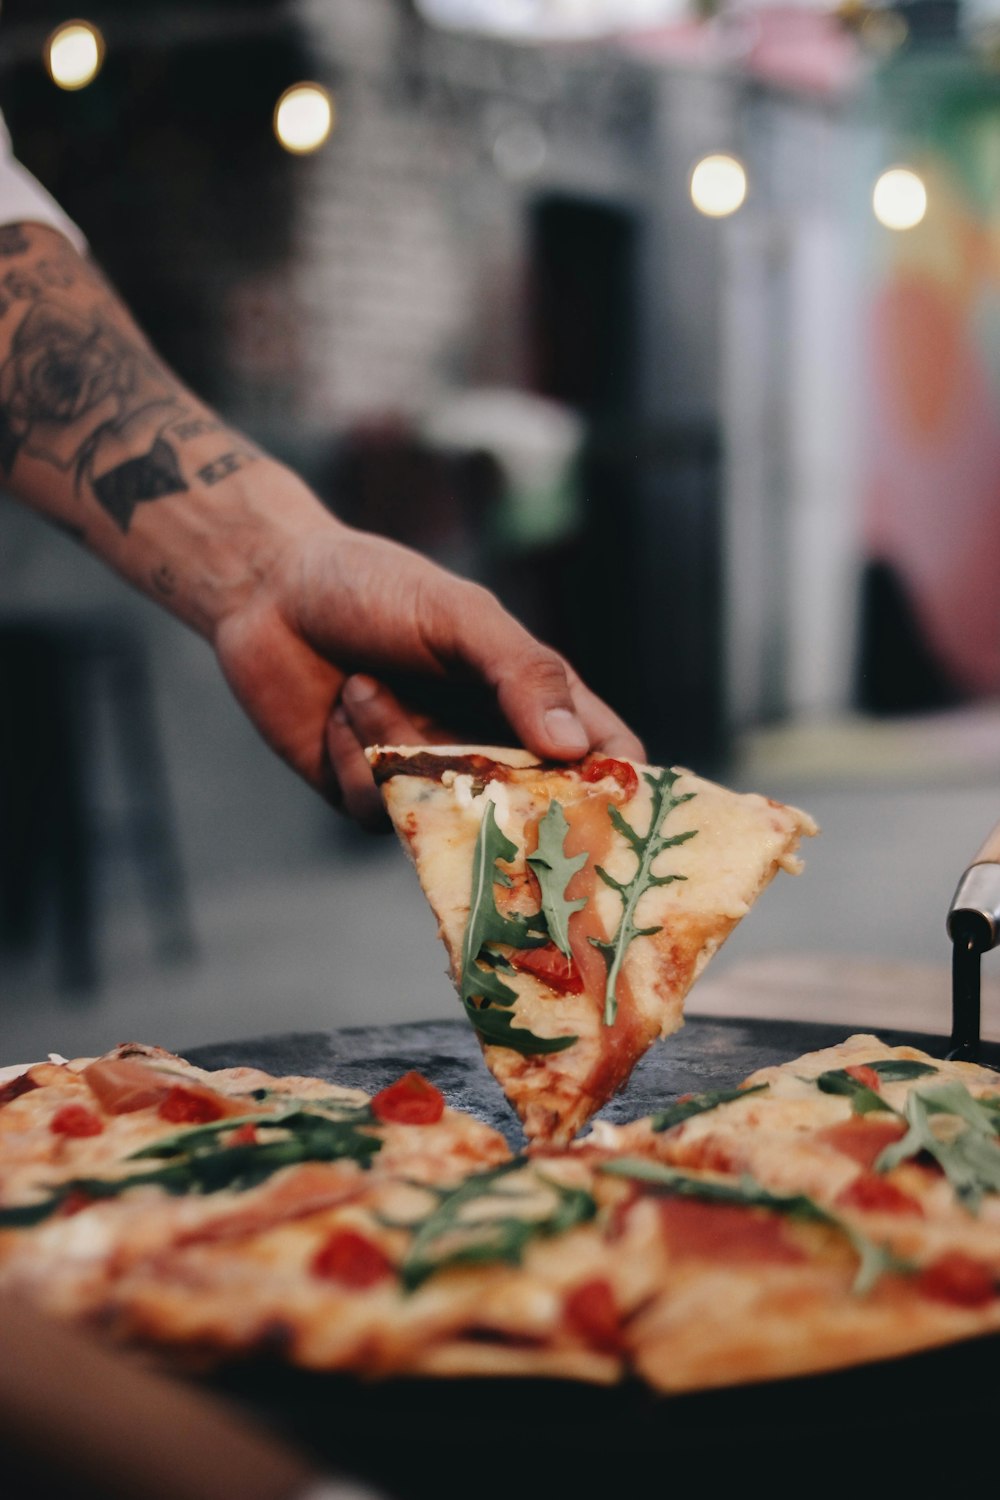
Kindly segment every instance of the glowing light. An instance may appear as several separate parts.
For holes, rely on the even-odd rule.
[[[72,91],[84,88],[96,77],[104,61],[105,45],[100,29],[88,21],[76,20],[63,23],[51,33],[45,44],[44,55],[46,67],[53,82],[62,89]]]
[[[746,198],[747,184],[745,169],[737,159],[727,154],[712,154],[699,161],[691,174],[690,191],[693,204],[702,213],[711,217],[726,217],[740,208]]]
[[[913,228],[923,220],[927,209],[927,193],[923,182],[917,174],[910,169],[898,167],[885,171],[878,179],[873,190],[872,203],[876,218],[884,227],[895,230],[905,230]]]
[[[276,137],[285,149],[294,154],[308,154],[322,146],[329,136],[335,124],[335,112],[333,99],[326,89],[316,83],[299,83],[285,90],[275,106],[273,124]]]

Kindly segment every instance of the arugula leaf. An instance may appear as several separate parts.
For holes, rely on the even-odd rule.
[[[540,946],[548,941],[541,912],[535,917],[505,916],[498,911],[493,890],[495,883],[510,885],[510,875],[496,867],[498,859],[510,863],[517,855],[516,847],[497,826],[493,801],[487,801],[474,852],[470,914],[463,941],[460,995],[470,1020],[484,1041],[529,1055],[561,1051],[577,1042],[576,1034],[552,1039],[539,1037],[526,1028],[514,1028],[512,1016],[499,1013],[494,1007],[510,1008],[517,1000],[517,992],[500,977],[503,972],[512,972],[508,961],[491,946],[499,942],[520,949]]]
[[[898,1111],[879,1093],[853,1077],[844,1070],[831,1070],[821,1074],[813,1080],[818,1088],[825,1093],[850,1097],[853,1114],[863,1115],[874,1112],[886,1112],[899,1115]]]
[[[330,1161],[350,1158],[366,1169],[382,1144],[381,1139],[358,1128],[358,1124],[296,1109],[278,1120],[273,1115],[255,1124],[274,1126],[281,1138],[239,1145],[221,1145],[218,1129],[212,1139],[209,1131],[201,1126],[189,1132],[189,1151],[175,1151],[164,1141],[135,1153],[132,1160],[156,1155],[166,1147],[175,1158],[166,1165],[116,1178],[80,1177],[64,1183],[36,1204],[0,1207],[0,1228],[17,1228],[41,1221],[57,1211],[72,1193],[96,1200],[113,1198],[139,1186],[154,1186],[172,1195],[211,1193],[225,1189],[244,1190],[257,1186],[282,1168],[308,1161]],[[232,1128],[233,1118],[221,1123],[223,1129]]]
[[[845,1069],[827,1070],[813,1080],[824,1093],[845,1095],[851,1098],[853,1112],[860,1115],[879,1110],[898,1114],[878,1093],[856,1079]],[[890,1058],[867,1063],[862,1065],[872,1070],[885,1082],[906,1081],[937,1073],[938,1069],[932,1065],[915,1060]]]
[[[413,1290],[436,1272],[448,1266],[499,1261],[518,1265],[530,1240],[557,1235],[594,1218],[597,1204],[586,1190],[559,1184],[523,1157],[465,1179],[456,1189],[436,1190],[439,1205],[416,1226],[416,1232],[400,1271],[405,1288]]]
[[[480,1008],[466,1000],[466,1012],[469,1020],[485,1043],[508,1048],[519,1052],[523,1055],[538,1055],[556,1053],[573,1045],[579,1039],[574,1033],[552,1038],[543,1038],[523,1027],[515,1027],[511,1013],[490,1007]]]
[[[749,1088],[739,1088],[721,1091],[710,1091],[695,1095],[685,1100],[676,1102],[665,1110],[651,1117],[651,1128],[655,1133],[663,1132],[688,1119],[712,1110],[724,1104],[762,1092],[770,1088],[766,1082]]]
[[[865,1065],[871,1068],[886,1082],[907,1081],[920,1077],[935,1074],[940,1070],[935,1066],[918,1060],[889,1058],[871,1062]]]
[[[696,1177],[677,1169],[641,1158],[621,1158],[601,1164],[600,1171],[646,1182],[668,1194],[706,1201],[765,1209],[801,1222],[812,1222],[829,1226],[840,1232],[848,1239],[860,1259],[852,1290],[858,1295],[867,1294],[886,1271],[908,1272],[913,1269],[909,1263],[896,1256],[889,1247],[879,1244],[804,1194],[779,1194],[771,1191],[746,1174],[733,1183]]]
[[[462,970],[463,998],[481,993],[475,986],[480,975],[476,962],[486,944],[501,943],[517,948],[528,948],[543,945],[547,937],[540,931],[541,919],[502,915],[497,908],[492,888],[498,883],[509,887],[510,875],[497,868],[497,861],[512,862],[518,850],[497,825],[493,801],[487,801],[475,846],[470,912],[463,943]]]
[[[885,1172],[925,1151],[936,1160],[946,1175],[960,1202],[973,1214],[977,1213],[984,1194],[1000,1192],[1000,1149],[996,1142],[999,1123],[993,1111],[975,1099],[960,1082],[952,1081],[933,1088],[912,1091],[906,1102],[904,1116],[909,1128],[905,1136],[882,1151],[875,1163],[876,1172]],[[965,1121],[966,1127],[950,1138],[936,1133],[931,1122],[934,1116],[944,1114]]]
[[[324,1108],[332,1106],[338,1110],[336,1117],[301,1108],[304,1101],[296,1101],[283,1110],[251,1113],[228,1117],[200,1126],[190,1127],[158,1140],[130,1155],[129,1160],[148,1158],[165,1158],[196,1153],[207,1147],[216,1147],[221,1136],[248,1123],[261,1130],[290,1128],[288,1123],[302,1117],[329,1120],[333,1123],[348,1123],[353,1125],[374,1124],[376,1120],[370,1105],[344,1106],[336,1102],[318,1100],[308,1102]]]
[[[539,825],[537,850],[526,858],[537,876],[541,890],[542,908],[550,938],[566,956],[572,958],[568,929],[569,917],[586,905],[586,897],[568,901],[565,893],[571,879],[588,860],[585,851],[573,857],[566,856],[564,846],[569,827],[564,810],[557,800],[553,799]]]
[[[637,860],[635,873],[629,881],[619,881],[600,866],[596,867],[597,876],[620,896],[623,909],[617,932],[607,941],[591,937],[590,942],[601,952],[607,967],[603,1021],[605,1025],[613,1025],[617,1011],[616,984],[626,950],[636,937],[652,935],[661,930],[659,926],[641,928],[636,923],[636,910],[641,897],[647,890],[668,885],[687,877],[675,874],[655,874],[652,867],[660,854],[687,841],[697,834],[696,828],[666,838],[661,831],[665,819],[678,806],[692,799],[694,792],[673,796],[673,787],[680,773],[667,769],[658,774],[648,772],[642,773],[654,792],[649,827],[645,834],[641,834],[629,824],[614,804],[608,805],[608,814],[615,829],[629,844]]]

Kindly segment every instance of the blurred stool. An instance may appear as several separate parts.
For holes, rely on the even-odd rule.
[[[99,614],[0,617],[0,953],[22,958],[42,946],[50,919],[54,926],[58,982],[63,989],[93,990],[99,978],[97,864],[104,852],[116,847],[133,859],[160,958],[170,962],[190,955],[194,946],[166,778],[156,726],[144,647],[131,624]],[[97,809],[100,742],[101,710],[107,718],[106,744],[114,749],[123,796],[123,814],[113,823]]]

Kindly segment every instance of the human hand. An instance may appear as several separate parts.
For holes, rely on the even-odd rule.
[[[423,743],[455,738],[425,710],[443,681],[455,685],[458,697],[473,699],[485,688],[516,739],[541,757],[574,761],[591,750],[641,760],[645,755],[640,742],[606,704],[590,691],[560,655],[536,640],[486,589],[451,573],[396,543],[345,527],[332,519],[286,544],[251,595],[217,624],[214,640],[219,660],[232,689],[268,743],[329,800],[367,827],[383,824],[382,804],[363,754],[363,746],[374,743]],[[401,673],[408,683],[405,698],[386,685]]]

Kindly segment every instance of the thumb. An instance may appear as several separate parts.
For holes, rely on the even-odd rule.
[[[530,646],[504,666],[494,680],[499,705],[506,718],[525,746],[543,757],[564,760],[578,759],[586,753],[590,744],[589,736],[575,708],[565,665],[555,653],[533,641]]]

